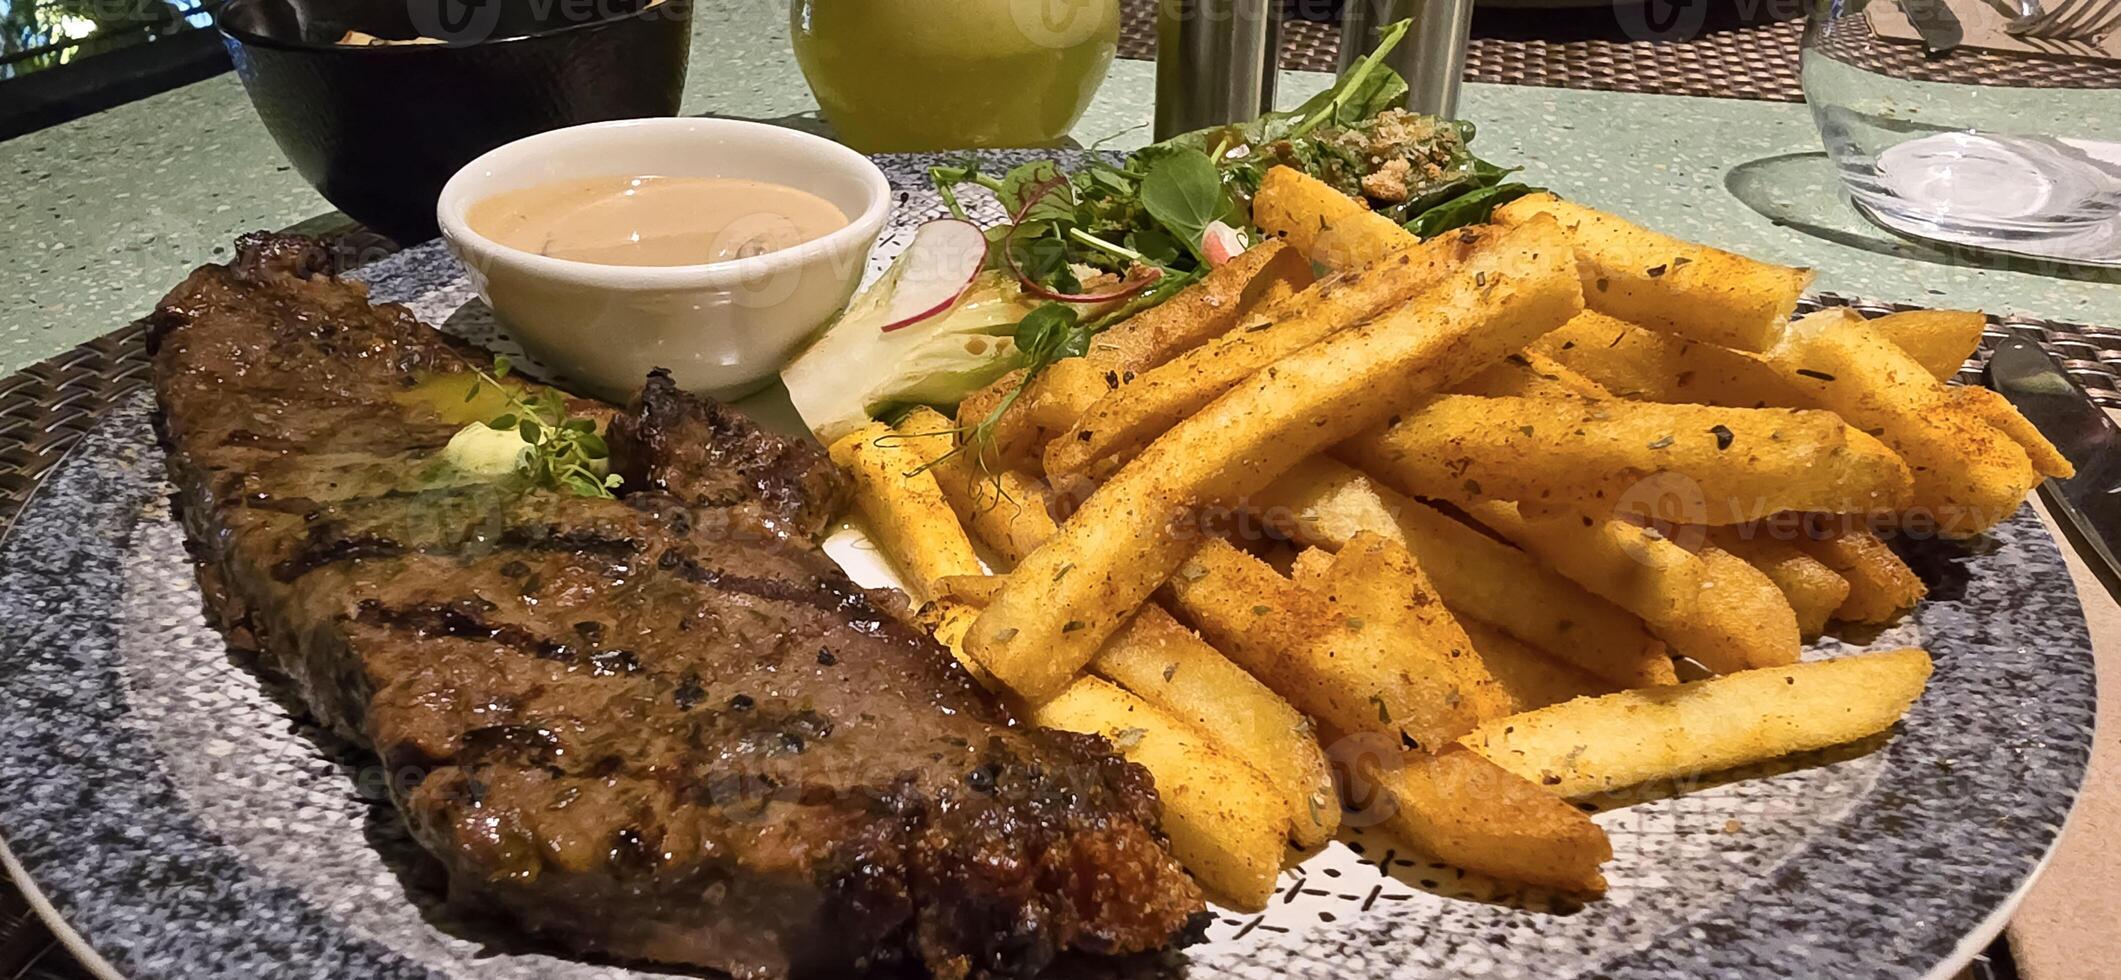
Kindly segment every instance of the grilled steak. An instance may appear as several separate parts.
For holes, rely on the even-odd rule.
[[[739,529],[811,540],[821,535],[846,502],[847,487],[841,475],[815,445],[791,442],[761,431],[746,418],[718,404],[687,395],[661,370],[651,374],[631,409],[616,419],[609,433],[622,474],[632,487],[674,493],[696,505],[723,508]]]
[[[1165,847],[1148,778],[1098,739],[1020,726],[941,649],[842,576],[811,542],[835,508],[840,481],[813,449],[786,443],[658,378],[610,426],[616,467],[629,481],[622,499],[589,499],[469,476],[441,460],[484,358],[323,271],[324,252],[303,238],[251,235],[230,265],[199,268],[148,319],[163,438],[211,610],[234,642],[254,647],[331,729],[372,747],[393,774],[392,797],[416,840],[447,869],[452,901],[507,918],[582,951],[717,968],[741,977],[836,974],[906,964],[943,976],[1031,974],[1064,950],[1122,953],[1159,947],[1192,933],[1202,902]]]

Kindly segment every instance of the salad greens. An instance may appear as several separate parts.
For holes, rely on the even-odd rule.
[[[1405,81],[1382,62],[1409,28],[1404,21],[1385,30],[1377,49],[1349,69],[1335,84],[1292,111],[1269,113],[1253,121],[1183,134],[1137,151],[1118,164],[1093,160],[1071,175],[1048,159],[1025,164],[999,175],[983,172],[977,163],[931,168],[931,178],[954,216],[966,217],[957,192],[968,184],[994,192],[1010,220],[989,230],[993,267],[1018,274],[1030,291],[1074,298],[1085,293],[1085,275],[1124,275],[1120,285],[1197,269],[1206,263],[1202,236],[1213,221],[1247,230],[1251,199],[1273,166],[1290,165],[1370,203],[1418,234],[1427,235],[1486,220],[1493,208],[1535,189],[1507,179],[1512,171],[1477,158],[1467,147],[1475,132],[1471,124],[1414,115],[1399,108],[1408,93]]]
[[[792,403],[812,433],[828,443],[897,408],[913,404],[951,405],[1010,371],[1024,360],[1017,337],[1047,345],[1045,324],[1072,308],[1026,296],[1014,278],[998,272],[982,272],[947,311],[898,330],[884,330],[891,318],[885,310],[908,270],[908,257],[904,253],[886,274],[854,300],[836,323],[781,372]]]
[[[995,174],[974,161],[932,168],[929,175],[950,213],[970,221],[959,193],[977,187],[995,196],[1008,220],[985,230],[988,246],[979,289],[1015,288],[1021,311],[1012,329],[981,321],[976,331],[1008,339],[971,356],[961,344],[940,343],[919,367],[926,381],[865,383],[867,413],[915,401],[947,405],[1014,368],[1024,368],[1023,379],[987,419],[972,426],[964,443],[983,448],[1002,411],[1050,364],[1086,353],[1096,332],[1167,299],[1207,273],[1215,241],[1257,236],[1250,220],[1251,202],[1269,170],[1282,164],[1305,171],[1424,236],[1487,220],[1495,207],[1535,189],[1508,179],[1512,170],[1479,159],[1467,147],[1475,132],[1470,124],[1405,112],[1406,82],[1383,61],[1409,30],[1405,21],[1384,30],[1379,46],[1327,89],[1290,112],[1273,112],[1251,121],[1184,134],[1140,149],[1116,163],[1097,158],[1069,172],[1053,160],[1038,160]],[[856,327],[867,296],[783,376],[813,430],[805,399],[846,400],[840,386],[813,375],[823,346],[880,346],[874,339],[834,339]],[[906,346],[916,334],[964,335],[950,313],[891,334]],[[860,370],[889,372],[893,366],[866,358]]]

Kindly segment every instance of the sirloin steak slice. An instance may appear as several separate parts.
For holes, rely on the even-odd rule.
[[[814,448],[778,440],[731,411],[688,397],[659,377],[611,428],[625,499],[588,499],[470,477],[440,459],[484,355],[452,342],[395,306],[371,306],[362,286],[323,274],[325,253],[306,238],[246,236],[231,264],[200,267],[148,319],[162,434],[211,611],[231,637],[289,680],[322,723],[372,748],[394,774],[393,799],[417,841],[447,869],[452,902],[510,919],[580,951],[717,968],[740,977],[825,976],[906,964],[943,976],[1032,974],[1065,950],[1116,954],[1158,948],[1198,933],[1200,892],[1168,855],[1149,778],[1098,739],[1021,726],[938,646],[855,587],[812,545],[837,503],[842,484]]]

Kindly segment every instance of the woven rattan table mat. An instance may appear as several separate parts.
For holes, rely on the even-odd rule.
[[[0,380],[0,534],[4,532],[41,479],[54,469],[108,407],[149,385],[149,362],[142,328],[134,324]],[[2121,329],[2055,322],[2025,317],[1991,318],[1980,349],[1961,372],[1961,380],[1974,381],[1998,342],[2013,335],[2031,339],[2057,358],[2100,405],[2121,410]],[[89,980],[90,976],[43,927],[22,895],[6,882],[0,880],[0,980]],[[1808,299],[1800,309],[1807,311],[1824,306],[1853,306],[1870,317],[1916,307],[1826,294]]]
[[[1779,12],[1766,3],[1749,6],[1724,4],[1705,9],[1695,21],[1652,26],[1648,8],[1626,5],[1547,10],[1483,9],[1476,13],[1464,77],[1477,82],[1657,94],[1802,102],[1798,57],[1804,30],[1801,7]],[[1892,76],[1961,83],[2057,88],[2121,88],[2121,63],[2034,57],[1990,57],[1925,60],[1918,45],[1876,40],[1865,27],[1836,30],[1827,46],[1831,57]],[[1331,22],[1293,19],[1284,22],[1281,64],[1289,70],[1335,71],[1339,29]],[[1155,58],[1157,0],[1124,0],[1120,57],[1148,60]]]

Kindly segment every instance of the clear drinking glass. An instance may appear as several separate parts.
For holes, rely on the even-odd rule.
[[[1964,43],[1931,57],[1922,43],[1882,37],[1879,26],[1897,23],[1902,34],[1941,11],[1943,32],[1959,31],[1967,40],[1998,34],[2008,15],[2001,0],[1818,0],[1812,9],[1802,48],[1802,84],[1826,147],[1854,204],[1870,219],[1893,232],[1953,244],[2086,265],[2121,266],[2121,61],[1986,50]],[[2036,43],[2058,52],[2081,51],[2066,41],[2041,40]],[[2050,10],[2101,0],[2045,0]]]

